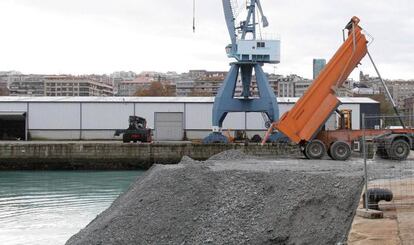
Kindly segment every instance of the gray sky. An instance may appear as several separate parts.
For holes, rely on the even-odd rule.
[[[0,70],[17,70],[27,73],[109,73],[116,70],[130,70],[139,72],[145,70],[184,72],[192,69],[227,70],[229,61],[225,54],[224,48],[229,42],[220,0],[197,0],[197,29],[195,34],[192,33],[192,0],[4,0],[0,0]],[[282,43],[282,62],[275,67],[267,64],[264,70],[281,74],[295,73],[310,78],[312,74],[312,58],[330,58],[342,42],[341,30],[353,15],[361,17],[361,25],[376,39],[369,47],[384,78],[414,78],[414,0],[314,0],[310,1],[288,0],[261,0],[271,26],[264,32],[280,35]],[[362,70],[374,75],[368,60],[364,59],[361,66],[352,76]]]

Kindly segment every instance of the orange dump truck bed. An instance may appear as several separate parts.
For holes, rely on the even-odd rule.
[[[367,53],[367,40],[364,34],[362,34],[362,28],[358,25],[359,21],[358,17],[353,17],[346,27],[348,30],[348,37],[317,78],[291,110],[283,115],[279,121],[272,126],[277,129],[287,136],[295,143],[301,143],[311,141],[317,134],[328,119],[334,110],[336,110],[340,103],[335,94],[335,89],[341,86],[361,60]]]

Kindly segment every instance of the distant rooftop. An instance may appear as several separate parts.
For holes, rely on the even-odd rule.
[[[130,102],[153,103],[210,103],[214,102],[214,97],[43,97],[41,96],[37,97],[33,97],[7,96],[0,96],[0,102],[65,102],[69,103],[74,102],[110,102],[121,103]],[[360,97],[342,97],[338,99],[342,102],[340,103],[349,104],[365,104],[380,103],[370,98]],[[295,103],[300,99],[295,97],[283,97],[277,99],[279,103],[283,104],[290,103]]]

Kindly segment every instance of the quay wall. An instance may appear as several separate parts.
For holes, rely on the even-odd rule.
[[[177,164],[181,159],[185,155],[197,160],[205,160],[213,155],[226,150],[237,149],[249,154],[253,155],[269,157],[297,157],[301,156],[299,147],[295,145],[285,144],[270,144],[263,146],[256,144],[222,144],[206,145],[191,143],[163,143],[141,144],[125,144],[118,142],[9,142],[5,143],[0,143],[0,170],[116,170],[147,169],[154,164]]]

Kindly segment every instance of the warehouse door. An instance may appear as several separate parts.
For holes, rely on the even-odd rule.
[[[26,140],[26,113],[24,112],[0,112],[0,140]]]
[[[179,141],[183,139],[183,130],[184,126],[183,121],[183,113],[166,113],[157,112],[155,115],[155,140],[162,141]]]

